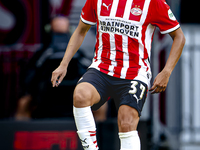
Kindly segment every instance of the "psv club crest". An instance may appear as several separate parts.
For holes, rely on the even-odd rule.
[[[142,14],[142,10],[138,7],[135,7],[131,9],[131,13],[136,16],[140,16]]]

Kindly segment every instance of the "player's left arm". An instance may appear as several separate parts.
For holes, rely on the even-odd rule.
[[[156,77],[154,80],[153,85],[149,91],[153,91],[150,93],[154,94],[155,93],[159,93],[165,91],[166,88],[169,80],[169,78],[180,57],[186,40],[181,28],[180,28],[168,34],[172,37],[173,41],[173,42],[170,53],[164,68]]]

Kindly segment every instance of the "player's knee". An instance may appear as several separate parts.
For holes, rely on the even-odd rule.
[[[118,121],[119,129],[120,132],[127,132],[132,131],[137,129],[138,119],[131,117],[127,117],[129,118],[125,118]]]
[[[73,97],[73,105],[78,108],[90,106],[92,105],[92,93],[90,91],[86,90],[83,88],[78,88],[76,89],[75,89]]]
[[[133,124],[131,122],[125,121],[127,122],[123,121],[120,123],[120,132],[127,132],[132,131]]]

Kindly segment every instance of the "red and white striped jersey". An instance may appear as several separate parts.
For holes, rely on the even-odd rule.
[[[84,23],[92,25],[97,25],[97,29],[95,50],[95,54],[92,63],[90,67],[95,68],[106,74],[119,78],[132,80],[134,79],[142,81],[148,85],[149,85],[151,77],[150,61],[151,45],[156,25],[159,28],[162,34],[168,33],[173,31],[179,28],[180,26],[169,7],[165,1],[166,0],[87,0],[81,14],[81,19]]]

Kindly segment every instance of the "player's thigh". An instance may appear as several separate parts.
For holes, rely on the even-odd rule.
[[[117,96],[115,101],[117,102],[119,106],[118,113],[118,121],[119,131],[122,132],[126,132],[136,130],[143,106],[145,102],[147,90],[148,89],[146,84],[140,81],[135,81],[137,80],[132,81],[126,80],[122,82],[125,82],[121,86],[119,82],[119,87],[118,85],[115,92]]]
[[[118,114],[118,122],[119,132],[127,132],[132,131],[137,129],[138,121],[139,123],[139,118],[138,111],[134,108],[127,105],[122,105],[119,107]]]
[[[76,87],[74,91],[73,100],[73,102],[74,106],[80,108],[78,107],[83,107],[92,106],[94,104],[99,102],[100,100],[100,95],[96,89],[92,84],[85,82],[81,82],[83,83],[79,83]]]

